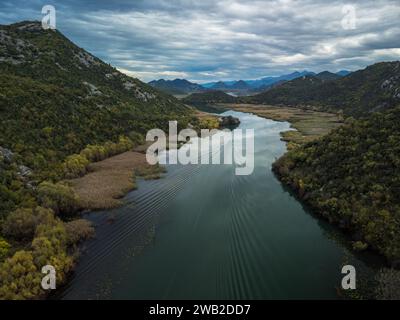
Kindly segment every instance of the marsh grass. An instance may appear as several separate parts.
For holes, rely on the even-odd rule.
[[[135,181],[137,176],[141,176],[146,179],[155,178],[159,178],[165,169],[159,166],[152,166],[147,163],[145,154],[140,152],[133,151],[129,151],[124,153],[114,156],[99,162],[93,163],[89,165],[89,173],[80,178],[69,180],[69,182],[79,196],[79,203],[81,208],[92,210],[97,210],[114,208],[120,206],[122,202],[121,198],[127,193],[137,187]]]
[[[261,117],[278,121],[287,121],[291,123],[291,127],[297,130],[286,131],[281,133],[282,139],[288,143],[288,149],[314,140],[328,133],[333,129],[338,127],[343,123],[343,119],[341,115],[332,113],[320,112],[290,107],[282,107],[266,105],[238,104],[224,104],[223,107],[237,111],[253,113]]]

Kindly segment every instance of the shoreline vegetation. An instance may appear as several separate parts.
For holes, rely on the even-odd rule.
[[[45,30],[39,21],[25,21],[0,27],[3,49],[0,55],[0,67],[2,76],[0,80],[0,115],[3,120],[0,132],[0,299],[34,299],[45,298],[49,292],[41,288],[42,267],[49,264],[57,270],[57,286],[65,282],[79,255],[79,243],[91,235],[94,228],[79,216],[81,202],[79,198],[67,181],[82,177],[92,168],[101,165],[96,163],[112,156],[123,153],[142,143],[144,135],[152,128],[167,129],[168,121],[177,120],[181,129],[189,126],[198,127],[199,123],[192,110],[172,96],[165,94],[138,80],[120,72],[114,67],[74,44],[58,30]]]
[[[359,290],[353,293],[341,292],[342,297],[350,299],[400,299],[400,239],[398,214],[400,210],[397,192],[399,184],[398,138],[398,121],[400,117],[400,106],[382,113],[377,112],[363,119],[343,118],[342,114],[335,114],[291,107],[279,107],[263,105],[237,104],[218,104],[220,108],[252,113],[261,117],[278,121],[288,121],[297,131],[281,132],[282,140],[287,142],[287,152],[273,163],[272,169],[281,183],[287,186],[300,201],[308,206],[316,215],[341,229],[350,237],[349,243],[354,251],[371,250],[386,259],[386,266],[382,267],[373,279],[362,279]]]
[[[332,130],[342,125],[344,122],[343,116],[339,114],[304,109],[292,107],[281,107],[268,105],[250,104],[216,104],[222,108],[254,114],[261,117],[277,121],[285,121],[289,122],[294,130],[292,130],[281,132],[281,136],[283,141],[287,142],[287,148],[290,150],[301,145],[319,138],[327,134]]]
[[[121,200],[125,195],[131,191],[136,189],[136,178],[151,179],[159,179],[165,171],[165,167],[158,165],[149,165],[146,159],[146,152],[147,148],[151,143],[143,142],[137,146],[124,152],[87,165],[84,175],[65,181],[71,187],[78,197],[78,206],[84,211],[90,210],[91,211],[116,208],[124,204]],[[194,109],[194,115],[199,121],[199,128],[216,129],[219,127],[220,123],[217,116]],[[167,146],[169,148],[174,146]]]
[[[400,239],[398,215],[400,208],[398,204],[399,168],[398,151],[399,131],[397,123],[400,118],[400,108],[399,107],[384,113],[374,113],[369,117],[357,120],[347,119],[344,125],[318,140],[303,145],[286,153],[273,164],[273,170],[282,182],[291,188],[303,203],[307,204],[315,212],[320,216],[349,233],[352,239],[352,246],[355,251],[361,251],[371,249],[383,256],[390,267],[398,269],[400,265]]]
[[[131,191],[136,189],[136,178],[141,177],[145,179],[156,179],[160,178],[162,173],[165,172],[164,168],[158,165],[152,166],[147,163],[145,154],[137,151],[128,151],[111,157],[101,161],[90,164],[88,168],[88,173],[81,177],[67,181],[71,186],[79,198],[78,203],[83,210],[88,210],[92,211],[96,210],[116,208],[123,204],[121,198]]]
[[[265,118],[280,121],[288,121],[296,131],[281,132],[282,140],[287,142],[287,152],[274,162],[272,170],[283,184],[289,187],[299,200],[310,208],[319,217],[338,227],[349,236],[350,245],[354,251],[370,250],[386,259],[386,266],[379,270],[374,279],[369,279],[368,283],[361,283],[360,291],[355,294],[341,293],[349,299],[399,299],[400,295],[400,246],[400,235],[398,231],[399,222],[396,213],[400,212],[398,204],[398,194],[394,192],[398,187],[399,168],[397,159],[398,151],[398,128],[397,124],[400,117],[400,107],[381,113],[375,113],[364,119],[343,118],[341,113],[335,114],[291,107],[281,107],[262,105],[238,104],[219,104],[220,107],[243,112],[249,112]],[[388,138],[387,132],[392,132]]]

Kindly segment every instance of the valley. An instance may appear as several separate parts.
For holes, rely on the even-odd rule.
[[[340,126],[344,121],[343,117],[339,114],[329,113],[290,107],[281,107],[265,105],[249,104],[222,104],[213,106],[218,108],[218,106],[223,110],[227,109],[254,114],[261,117],[278,121],[285,121],[289,122],[294,130],[285,131],[281,133],[282,139],[288,143],[288,148],[291,149],[304,143],[312,141],[327,134],[332,130]]]
[[[0,26],[0,245],[0,299],[276,299],[387,299],[399,293],[400,239],[400,61],[377,62],[356,71],[323,72],[300,71],[250,80],[208,81],[201,84],[184,79],[143,81],[128,75],[75,44],[58,30],[44,30],[38,21],[24,21]],[[231,125],[239,130],[254,129],[254,173],[236,176],[235,164],[182,164],[150,165],[145,154],[149,145],[145,138],[152,128],[168,131],[170,121],[177,121],[177,132],[188,128],[197,133],[202,129],[222,129]],[[357,290],[349,294],[338,288],[341,279],[340,268],[347,263],[354,264],[364,279]],[[41,285],[41,267],[49,264],[56,267],[59,290],[50,294]],[[232,146],[249,138],[232,136],[232,144],[224,145],[233,155]],[[175,146],[169,145],[155,156],[170,156]]]

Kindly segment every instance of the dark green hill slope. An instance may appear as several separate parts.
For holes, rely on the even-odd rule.
[[[274,165],[274,171],[280,176],[281,180],[295,191],[303,201],[311,206],[318,214],[352,232],[355,241],[354,246],[359,249],[365,248],[367,244],[381,253],[391,261],[398,263],[400,258],[400,107],[383,113],[377,112],[364,119],[356,120],[349,119],[346,124],[321,139],[290,151],[277,161]]]
[[[199,84],[190,82],[184,79],[180,79],[170,80],[158,79],[160,80],[154,80],[148,83],[150,85],[153,87],[169,94],[173,94],[178,95],[188,94],[196,92],[203,92],[207,90],[200,85]]]
[[[38,22],[25,22],[6,26],[0,26],[0,255],[0,299],[36,299],[44,297],[49,293],[41,289],[40,283],[42,267],[47,264],[55,265],[58,285],[64,284],[78,255],[78,243],[94,234],[90,222],[80,219],[71,221],[81,207],[77,195],[67,182],[59,181],[65,178],[73,178],[86,173],[88,164],[131,149],[135,143],[140,142],[147,130],[154,128],[167,129],[168,120],[178,120],[179,127],[186,127],[188,123],[197,124],[192,110],[173,97],[160,92],[136,79],[127,76],[75,45],[57,31],[43,30]]]
[[[182,100],[184,103],[196,105],[197,104],[223,103],[235,103],[237,100],[237,98],[221,91],[215,90],[211,91],[209,91],[201,93],[194,93],[186,97]]]
[[[328,71],[324,71],[315,75],[316,78],[320,79],[325,81],[336,80],[340,78],[341,78],[341,76],[337,74]]]
[[[329,81],[313,76],[308,76],[290,81],[270,90],[254,96],[247,98],[247,102],[270,104],[277,104],[303,106],[312,106],[325,110],[337,112],[341,110],[346,114],[355,116],[359,116],[370,112],[381,111],[400,103],[400,61],[378,63],[370,66],[365,69],[354,72],[345,77]]]
[[[185,127],[190,117],[191,111],[179,101],[171,96],[162,93],[136,79],[127,76],[74,44],[57,31],[43,30],[38,22],[25,22],[6,26],[0,26],[0,116],[2,120],[0,131],[0,146],[8,148],[22,155],[29,166],[38,167],[44,158],[46,162],[59,160],[70,154],[78,152],[89,143],[101,143],[108,140],[117,140],[120,135],[135,137],[139,134],[144,134],[148,129],[156,127],[164,128],[168,120],[177,119],[181,125]]]

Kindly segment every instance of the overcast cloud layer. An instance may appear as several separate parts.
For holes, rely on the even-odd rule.
[[[252,79],[267,76],[284,74],[297,70],[307,70],[317,72],[325,70],[336,71],[343,69],[356,70],[379,61],[400,60],[400,0],[333,1],[315,0],[281,0],[261,1],[239,0],[175,0],[101,1],[89,0],[54,1],[20,0],[8,1],[0,0],[0,24],[8,24],[23,20],[41,20],[41,7],[46,4],[53,4],[57,10],[57,28],[78,45],[123,71],[142,80],[184,78],[199,82],[234,79]],[[356,10],[356,29],[346,29],[342,27],[343,5],[353,5]]]

